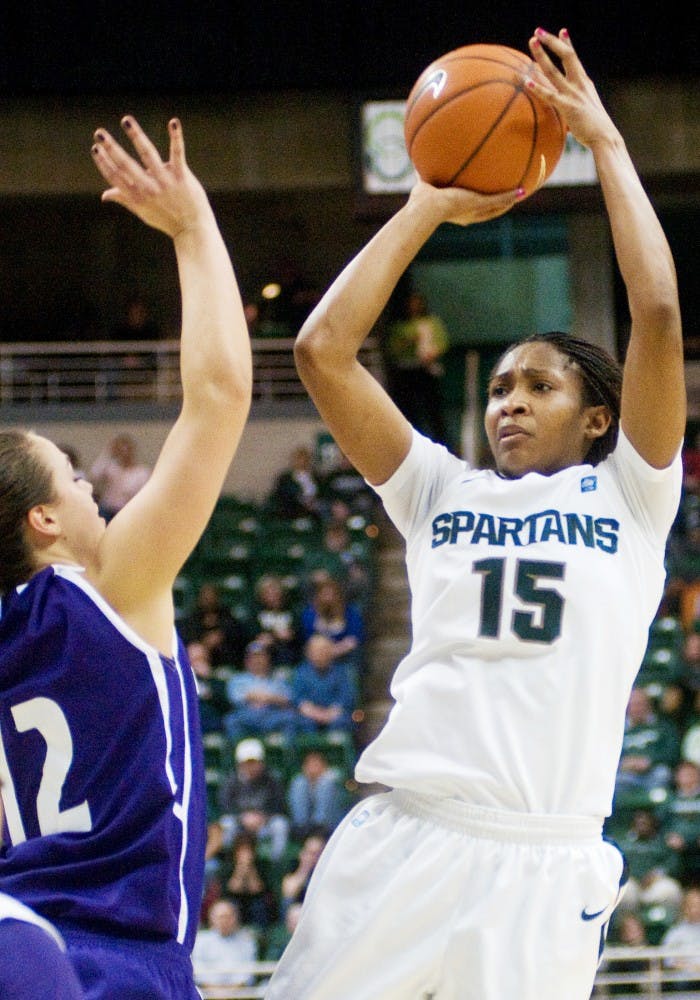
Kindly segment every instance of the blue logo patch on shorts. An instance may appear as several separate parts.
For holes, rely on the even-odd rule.
[[[589,492],[597,490],[597,476],[593,475],[589,476],[582,477],[580,484],[581,492]]]

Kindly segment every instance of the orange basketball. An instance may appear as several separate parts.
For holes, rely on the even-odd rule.
[[[407,149],[420,178],[437,186],[460,186],[484,193],[493,193],[522,188],[529,196],[551,175],[564,149],[567,126],[557,111],[537,98],[525,84],[536,65],[527,55],[509,47],[492,44],[474,44],[455,49],[431,63],[416,80],[407,100],[404,130]]]

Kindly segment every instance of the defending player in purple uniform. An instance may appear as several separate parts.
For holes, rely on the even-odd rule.
[[[65,943],[54,927],[28,907],[0,891],[0,1000],[45,1000],[50,997],[54,1000],[82,1000],[84,995],[72,965],[66,954]],[[0,823],[2,820],[2,802],[0,798]]]
[[[82,1000],[84,995],[72,965],[66,955],[64,942],[50,923],[37,916],[31,909],[0,892],[0,999],[5,1000],[45,1000],[50,997],[54,1000]]]
[[[26,431],[0,433],[0,771],[6,815],[4,847],[0,861],[0,888],[51,921],[64,938],[88,1000],[185,1000],[199,996],[193,982],[190,956],[201,902],[205,826],[203,772],[194,677],[174,628],[172,583],[207,524],[242,433],[251,399],[251,353],[243,309],[231,263],[206,194],[187,166],[180,122],[169,122],[170,154],[166,163],[133,117],[121,120],[138,156],[132,157],[104,130],[97,131],[92,152],[97,168],[111,187],[102,194],[173,239],[182,294],[181,371],[184,402],[147,483],[107,526],[97,511],[90,484],[76,475],[66,455],[47,439]]]

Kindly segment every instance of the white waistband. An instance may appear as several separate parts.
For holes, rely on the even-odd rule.
[[[600,841],[602,834],[602,822],[590,817],[510,812],[487,808],[448,798],[440,798],[399,789],[395,789],[390,792],[394,806],[405,813],[432,821],[447,828],[482,838],[524,843],[571,844],[589,844]]]

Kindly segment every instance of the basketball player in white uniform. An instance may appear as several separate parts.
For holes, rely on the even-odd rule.
[[[633,322],[623,373],[605,351],[559,332],[529,338],[508,349],[492,371],[484,424],[497,469],[477,470],[415,432],[357,359],[357,351],[416,253],[441,222],[482,222],[511,209],[519,195],[490,196],[418,184],[405,205],[344,270],[306,323],[295,351],[301,375],[338,445],[381,495],[387,511],[405,538],[412,605],[413,645],[392,680],[394,707],[385,728],[357,763],[357,778],[390,788],[359,803],[333,835],[311,882],[299,926],[268,987],[267,1000],[588,1000],[606,930],[624,881],[624,858],[601,834],[610,810],[627,700],[663,589],[665,542],[681,496],[680,448],[685,428],[682,335],[674,266],[666,239],[623,143],[564,30],[557,37],[537,28],[529,47],[541,71],[532,91],[558,109],[574,134],[594,154]]]

